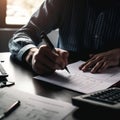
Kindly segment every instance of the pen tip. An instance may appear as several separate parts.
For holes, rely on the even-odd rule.
[[[70,74],[70,72],[67,67],[65,67],[66,71]]]

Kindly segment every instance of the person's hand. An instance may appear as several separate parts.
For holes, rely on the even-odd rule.
[[[109,67],[118,66],[120,62],[120,49],[118,48],[116,49],[115,49],[105,52],[93,55],[91,53],[90,58],[86,63],[85,63],[80,66],[79,69],[85,72],[88,71],[90,71],[92,73],[102,72],[103,71]]]
[[[55,53],[52,51],[51,50],[48,46],[44,45],[41,45],[39,49],[35,48],[36,50],[35,49],[32,55],[31,62],[32,69],[37,73],[40,74],[51,73],[55,71],[57,69],[64,69],[64,68],[68,63],[68,55],[69,55],[67,51],[57,48],[56,49],[56,53]],[[28,61],[27,58],[26,61]],[[30,58],[29,56],[28,59]]]

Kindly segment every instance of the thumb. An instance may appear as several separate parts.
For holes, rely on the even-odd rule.
[[[68,63],[69,52],[68,51],[64,51],[62,54],[62,57],[65,62],[66,66]]]
[[[57,50],[59,55],[61,56],[65,63],[66,66],[68,63],[69,52],[65,50],[57,48],[56,50]]]

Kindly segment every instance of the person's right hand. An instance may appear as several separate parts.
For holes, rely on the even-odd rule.
[[[41,45],[39,49],[35,48],[31,48],[31,49],[26,58],[26,61],[30,61],[29,63],[31,64],[32,68],[36,73],[40,74],[51,73],[53,72],[57,69],[64,69],[64,68],[68,63],[67,58],[68,60],[68,55],[69,55],[67,51],[57,48],[56,49],[56,53],[55,53],[47,46],[45,45]]]

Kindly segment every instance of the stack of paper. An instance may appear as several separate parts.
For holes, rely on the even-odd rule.
[[[13,104],[16,100],[20,100],[21,103],[19,107],[12,112],[9,116],[4,119],[7,120],[61,120],[63,119],[74,110],[76,109],[72,104],[60,101],[58,101],[51,99],[39,96],[26,93],[19,91],[18,90],[9,88],[10,89],[8,89],[5,88],[0,90],[0,115],[5,112],[7,108]]]

